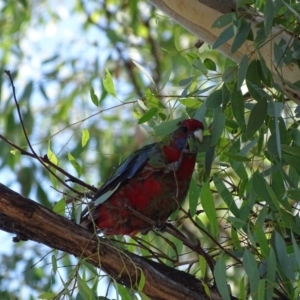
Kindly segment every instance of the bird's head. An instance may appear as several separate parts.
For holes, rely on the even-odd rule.
[[[203,141],[203,130],[204,126],[200,121],[193,119],[187,119],[178,123],[178,129],[172,133],[168,140],[167,144],[163,146],[163,152],[167,160],[170,162],[179,161],[182,151],[185,150],[195,153],[194,149],[197,149],[197,147],[190,147],[189,140],[197,139],[200,143]]]
[[[199,141],[201,143],[203,140],[203,130],[204,128],[203,123],[195,119],[187,119],[182,121],[178,123],[178,125],[182,132],[188,136],[194,135]]]

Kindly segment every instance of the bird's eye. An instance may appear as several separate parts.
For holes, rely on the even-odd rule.
[[[187,126],[182,126],[182,130],[184,133],[188,133],[188,129]]]

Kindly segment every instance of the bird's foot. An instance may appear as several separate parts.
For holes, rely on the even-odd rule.
[[[161,221],[157,221],[157,223],[155,225],[155,230],[161,232],[165,232],[166,228],[167,227],[166,222]]]

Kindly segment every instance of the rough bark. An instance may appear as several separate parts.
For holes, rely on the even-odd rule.
[[[143,271],[146,280],[143,292],[152,299],[208,299],[204,291],[201,281],[191,275],[156,262],[148,260],[118,248],[107,239],[98,237],[66,218],[58,215],[34,201],[24,197],[8,188],[0,183],[0,230],[16,234],[13,240],[17,242],[21,240],[31,240],[68,253],[80,258],[103,270],[117,281],[130,288],[136,289],[139,281],[141,269]],[[211,299],[221,299],[215,289],[211,288]]]
[[[212,45],[225,28],[211,28],[213,23],[220,15],[236,10],[236,1],[232,0],[223,1],[217,0],[150,0],[148,1],[200,39]],[[285,95],[296,103],[300,105],[300,91],[291,88],[289,85],[299,80],[300,76],[300,68],[295,64],[286,65],[280,70],[274,63],[274,57],[273,52],[274,43],[278,43],[282,39],[286,41],[287,45],[291,45],[294,37],[291,33],[278,26],[273,28],[270,37],[270,41],[263,46],[259,48],[259,53],[264,59],[273,76],[274,80],[282,89]],[[251,59],[259,58],[257,50],[252,42],[247,40],[235,53],[230,52],[233,39],[232,39],[218,48],[226,56],[239,63],[244,55],[249,55]],[[243,16],[251,22],[251,27],[255,35],[258,29],[257,24],[263,22],[264,18],[254,13],[251,9],[242,11]]]

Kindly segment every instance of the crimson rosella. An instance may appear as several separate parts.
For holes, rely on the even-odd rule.
[[[203,137],[203,125],[200,121],[193,119],[187,119],[178,123],[178,129],[160,142],[147,145],[136,151],[132,154],[118,167],[114,173],[101,187],[94,195],[95,206],[89,208],[89,213],[84,215],[82,219],[81,225],[91,230],[95,229],[102,232],[107,235],[129,235],[133,236],[139,232],[146,233],[154,227],[153,224],[162,224],[167,220],[171,213],[181,206],[187,194],[191,178],[194,168],[196,160],[197,152],[191,149],[189,141],[197,139],[202,143]]]

